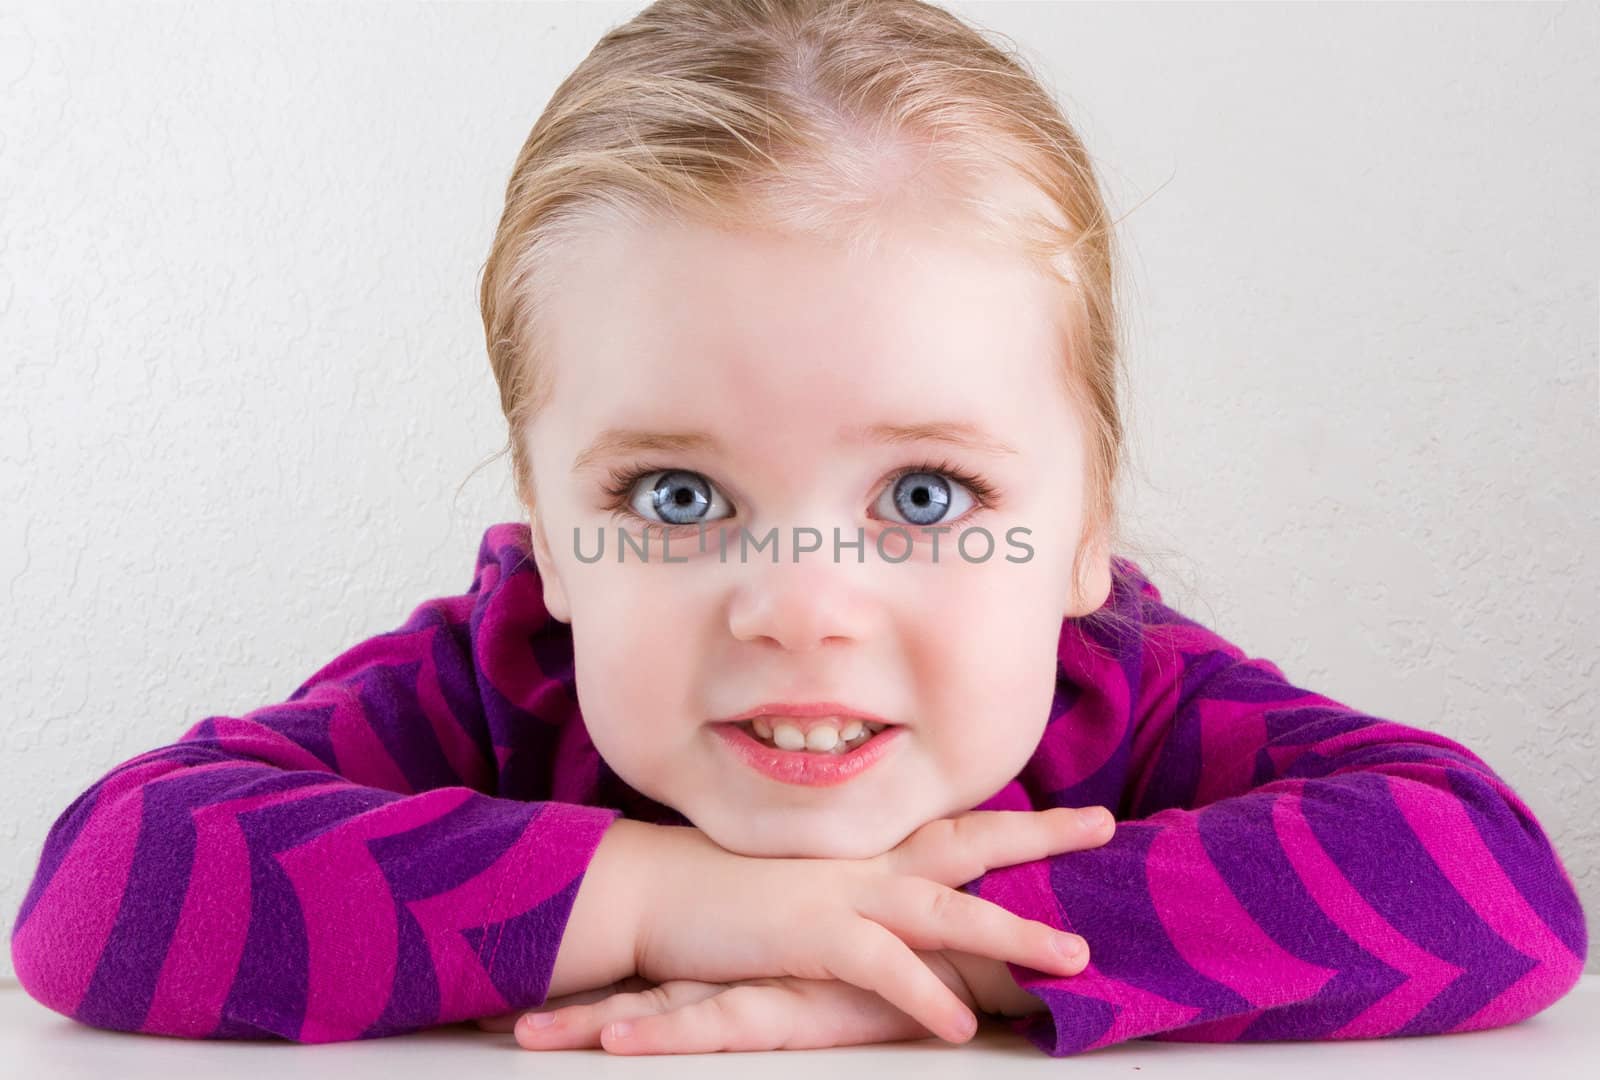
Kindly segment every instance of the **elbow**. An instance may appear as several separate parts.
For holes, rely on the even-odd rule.
[[[10,951],[15,978],[31,998],[48,1008],[74,1020],[92,979],[123,888],[113,878],[125,875],[138,829],[138,797],[111,793],[107,777],[83,793],[58,816],[46,836],[33,878],[10,932]]]
[[[1433,842],[1453,860],[1457,889],[1470,901],[1477,915],[1512,951],[1505,955],[1519,958],[1501,990],[1504,1023],[1533,1016],[1571,991],[1579,982],[1587,959],[1588,941],[1585,912],[1574,882],[1542,825],[1508,784],[1488,770],[1451,769],[1447,779],[1459,813],[1452,829],[1442,830]]]
[[[171,883],[152,879],[171,864],[162,831],[146,826],[147,783],[174,770],[174,764],[146,754],[113,770],[78,797],[57,817],[46,835],[34,876],[10,932],[10,952],[17,983],[38,1003],[66,1017],[99,1029],[143,1031],[150,989],[165,954],[156,946],[160,916],[129,900],[130,884],[142,881],[146,893],[166,895]]]
[[[119,792],[97,787],[63,813],[48,833],[32,883],[10,932],[10,952],[15,976],[22,989],[38,1003],[63,1016],[92,1027],[129,1032],[142,1031],[148,999],[142,988],[153,964],[159,969],[161,955],[150,956],[117,933],[135,923],[124,910],[128,879],[134,872],[134,854],[141,832],[142,792],[136,788]]]

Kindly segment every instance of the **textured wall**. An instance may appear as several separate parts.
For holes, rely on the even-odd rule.
[[[204,719],[284,699],[310,672],[357,640],[397,625],[422,598],[466,589],[482,527],[516,516],[503,461],[473,472],[503,439],[474,290],[514,155],[551,90],[601,33],[641,5],[40,5],[0,7],[0,573],[4,589],[0,905],[9,931],[51,821],[101,773]],[[1595,797],[1600,523],[1597,338],[1600,177],[1600,19],[1591,5],[1140,7],[952,2],[949,6],[1019,42],[1081,125],[1126,224],[1133,456],[1126,492],[1135,556],[1176,605],[1310,687],[1371,713],[1444,732],[1487,758],[1530,803],[1573,872],[1591,914],[1600,913],[1600,842]]]

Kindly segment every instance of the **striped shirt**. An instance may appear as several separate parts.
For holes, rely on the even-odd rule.
[[[174,742],[119,764],[66,807],[53,824],[10,936],[15,971],[26,992],[49,1008],[96,1028],[195,1038],[328,1042],[394,1035],[542,1005],[577,887],[608,825],[619,817],[689,827],[687,818],[625,785],[598,755],[580,718],[569,625],[548,616],[525,522],[488,527],[468,592],[422,602],[401,627],[356,644],[312,675],[285,702],[199,722]],[[961,887],[1010,911],[1084,936],[1092,959],[1077,977],[1008,965],[1013,978],[1049,1010],[1005,1021],[1050,1056],[1067,1056],[1134,1038],[1215,1042],[1368,1038],[1474,1030],[1512,1024],[1543,1010],[1576,986],[1588,950],[1584,916],[1570,876],[1528,807],[1484,761],[1450,738],[1366,714],[1289,683],[1281,671],[1170,608],[1137,565],[1118,556],[1107,607],[1122,619],[1066,618],[1059,639],[1057,688],[1044,736],[1022,773],[975,810],[1107,805],[1120,824],[1106,845],[992,870]]]

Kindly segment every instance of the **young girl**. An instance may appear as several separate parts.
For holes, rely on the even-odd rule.
[[[1322,1040],[1454,1032],[1511,1024],[1541,1011],[1575,986],[1587,951],[1583,915],[1567,872],[1526,805],[1486,763],[1455,741],[1330,701],[1175,611],[1119,545],[1113,492],[1122,445],[1110,219],[1081,141],[1022,63],[943,10],[911,0],[661,0],[608,34],[557,91],[519,155],[482,285],[483,314],[526,520],[487,528],[467,592],[422,602],[405,623],[334,658],[282,703],[202,721],[175,742],[119,765],[66,808],[52,828],[10,939],[20,982],[46,1006],[95,1027],[206,1039],[360,1040],[473,1019],[535,1050],[600,1046],[617,1054],[816,1047],[927,1037],[966,1040],[977,1012],[1002,1019],[1054,1057],[1141,1037],[1190,1041]]]

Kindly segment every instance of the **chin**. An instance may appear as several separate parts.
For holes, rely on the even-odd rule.
[[[781,835],[725,835],[719,830],[702,827],[702,831],[721,847],[736,854],[765,858],[815,858],[859,860],[873,858],[893,848],[894,844],[869,834],[827,835],[817,837],[797,836],[792,833]]]

